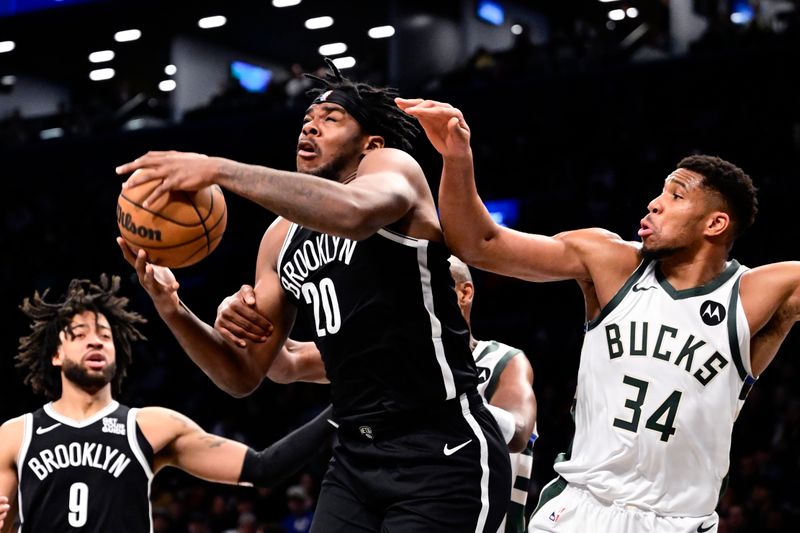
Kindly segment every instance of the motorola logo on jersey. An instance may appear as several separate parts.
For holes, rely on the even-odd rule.
[[[481,383],[487,382],[490,376],[490,372],[489,368],[478,366],[478,382]]]
[[[726,310],[721,304],[707,299],[700,307],[700,316],[704,323],[710,326],[714,326],[724,322],[726,315]]]

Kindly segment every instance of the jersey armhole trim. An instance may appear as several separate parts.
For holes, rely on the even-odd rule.
[[[127,426],[127,435],[129,445],[134,455],[142,467],[150,482],[154,475],[150,465],[147,461],[137,439],[137,427],[136,416],[139,410],[138,408],[131,408],[128,413]]]
[[[25,520],[23,513],[22,486],[22,477],[24,464],[32,438],[33,430],[33,413],[25,413],[23,420],[23,437],[17,457],[17,506],[18,518],[20,523],[20,527],[18,531],[23,531],[22,526]]]
[[[417,239],[395,232],[386,228],[382,228],[378,230],[377,234],[385,238],[397,243],[410,247],[418,248],[427,246],[428,241],[424,239]]]
[[[643,260],[611,300],[601,310],[600,314],[594,319],[587,321],[585,325],[585,331],[587,332],[591,330],[595,327],[619,305],[635,283],[641,278],[651,261],[649,260]]]
[[[728,310],[728,332],[731,355],[735,366],[742,381],[747,381],[749,377],[754,382],[755,378],[748,375],[742,357],[739,345],[738,330],[737,324],[739,291],[741,276],[736,280],[732,289]]]
[[[501,376],[504,370],[512,358],[517,355],[523,353],[521,350],[509,347],[506,352],[501,358],[495,366],[488,384],[485,391],[485,398],[489,403],[495,391],[499,382]]]
[[[281,247],[276,265],[276,270],[279,274],[281,269],[284,254],[298,226],[296,223],[290,223],[290,226],[284,239],[284,241]]]

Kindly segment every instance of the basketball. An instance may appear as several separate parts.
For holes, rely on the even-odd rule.
[[[210,254],[218,245],[226,228],[227,218],[226,204],[221,188],[215,184],[196,191],[171,191],[161,196],[146,209],[141,204],[162,181],[154,180],[123,190],[119,196],[116,210],[118,227],[122,237],[136,254],[140,248],[147,252],[149,263],[172,268],[180,268],[195,264]]]

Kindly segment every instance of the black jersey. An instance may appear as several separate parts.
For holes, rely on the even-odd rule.
[[[383,229],[363,241],[354,241],[321,233],[293,224],[289,229],[278,260],[280,282],[288,297],[298,308],[298,315],[313,332],[331,382],[334,411],[338,422],[382,422],[394,414],[428,410],[475,387],[477,382],[475,364],[470,351],[468,328],[459,310],[448,261],[449,252],[443,244],[408,237]]]
[[[91,418],[80,422],[55,413],[51,403],[24,417],[24,437],[18,459],[20,532],[28,533],[93,532],[138,533],[152,531],[149,495],[152,472],[153,450],[136,423],[136,411],[114,401]]]

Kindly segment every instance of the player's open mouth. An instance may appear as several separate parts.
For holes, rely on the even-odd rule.
[[[639,232],[638,230],[638,235],[643,238],[645,238],[653,234],[653,229],[647,221],[643,219],[640,223],[641,226]]]
[[[297,154],[298,156],[306,159],[315,157],[317,154],[315,145],[309,141],[300,141],[297,146]]]
[[[97,370],[105,367],[107,363],[105,356],[100,353],[92,353],[85,357],[85,363],[88,368]]]

